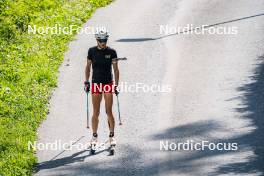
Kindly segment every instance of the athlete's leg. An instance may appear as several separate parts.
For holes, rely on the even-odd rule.
[[[109,128],[110,132],[114,132],[115,122],[114,117],[112,112],[113,98],[113,93],[109,92],[111,93],[104,93],[105,105],[106,112],[108,119]]]
[[[102,98],[102,94],[99,94],[95,93],[93,94],[92,95],[92,100],[93,108],[92,123],[92,127],[93,133],[97,133],[99,120],[98,118],[100,113],[100,105]]]

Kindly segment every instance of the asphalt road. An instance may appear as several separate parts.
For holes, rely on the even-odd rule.
[[[74,147],[70,150],[38,150],[37,155],[39,163],[35,175],[41,176],[66,175],[202,175],[263,175],[264,150],[263,146],[264,134],[263,122],[264,106],[264,63],[264,0],[173,0],[117,0],[110,5],[97,11],[84,27],[106,26],[110,31],[109,45],[117,50],[119,57],[128,57],[128,61],[120,61],[121,81],[131,85],[138,83],[143,83],[147,86],[156,85],[171,87],[171,91],[167,92],[121,92],[120,97],[121,115],[123,119],[123,126],[116,126],[117,147],[115,156],[108,156],[107,150],[101,150],[95,155],[90,155],[88,150]],[[80,34],[69,45],[69,49],[65,54],[65,60],[60,69],[58,85],[50,101],[50,113],[39,129],[39,138],[38,143],[51,143],[55,142],[66,143],[74,142],[74,145],[87,144],[91,137],[91,132],[85,128],[86,122],[86,97],[83,91],[84,71],[88,48],[96,44],[93,35]],[[219,27],[234,28],[238,34],[187,34],[177,33],[173,35],[160,34],[160,25],[167,25],[172,28],[179,27],[184,27],[189,24],[198,27],[205,25],[211,25],[215,29]],[[223,143],[237,143],[237,150],[211,150],[207,147],[203,150],[160,150],[160,143],[166,141],[170,144],[191,141],[196,144],[202,141],[208,141],[214,144]],[[100,142],[106,141],[108,134],[108,127],[104,108],[102,105],[100,114],[99,137]],[[117,114],[115,101],[114,107],[115,115]]]

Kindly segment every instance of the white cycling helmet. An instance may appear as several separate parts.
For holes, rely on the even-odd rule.
[[[108,30],[101,30],[97,31],[97,33],[95,34],[95,38],[98,39],[103,39],[101,40],[108,39],[109,35],[107,31]]]

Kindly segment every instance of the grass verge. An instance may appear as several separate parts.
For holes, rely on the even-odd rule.
[[[33,166],[36,162],[36,158],[32,149],[28,151],[28,141],[34,142],[37,138],[36,131],[41,121],[46,117],[48,100],[51,94],[52,89],[56,86],[58,69],[63,60],[64,53],[70,40],[73,38],[74,34],[70,35],[63,34],[57,35],[52,34],[38,35],[28,34],[28,25],[41,27],[58,25],[63,26],[75,25],[80,26],[85,22],[98,7],[104,6],[111,2],[111,0],[44,0],[40,1],[28,0],[2,0],[0,3],[0,138],[0,175],[6,176],[11,175],[31,175]]]

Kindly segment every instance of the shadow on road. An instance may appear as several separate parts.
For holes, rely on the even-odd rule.
[[[251,126],[256,127],[253,131],[244,135],[234,136],[236,137],[221,140],[208,137],[210,142],[216,143],[220,142],[225,143],[238,143],[239,149],[238,151],[226,150],[212,150],[206,149],[203,151],[197,151],[184,153],[184,155],[175,155],[175,151],[159,151],[159,143],[156,151],[144,151],[135,149],[130,147],[129,144],[126,146],[121,146],[123,155],[120,158],[105,162],[106,161],[94,162],[83,162],[83,160],[90,155],[78,156],[87,151],[81,151],[68,157],[58,159],[45,162],[38,165],[39,170],[56,168],[60,173],[67,172],[73,173],[73,175],[147,175],[165,175],[169,173],[177,172],[179,174],[188,174],[195,175],[208,164],[209,161],[213,160],[213,157],[223,156],[227,156],[236,152],[246,151],[251,150],[256,155],[243,162],[239,160],[232,160],[232,163],[222,163],[210,173],[207,175],[236,174],[241,175],[255,173],[263,173],[264,169],[263,165],[264,161],[264,81],[264,56],[259,58],[261,62],[257,65],[252,78],[253,82],[238,88],[238,92],[242,92],[242,103],[244,104],[243,108],[235,109],[242,114],[248,114],[242,118],[250,119],[252,122]],[[171,128],[149,137],[152,141],[167,140],[176,142],[175,139],[179,141],[183,139],[195,139],[196,136],[201,136],[206,138],[211,132],[221,130],[222,126],[216,121],[201,121]],[[150,162],[145,162],[142,156],[147,155],[151,156],[152,152],[163,152],[161,153],[167,152],[167,157],[161,160],[155,159]],[[72,164],[78,162],[78,165]]]
[[[227,164],[220,163],[209,175],[234,174],[240,175],[249,174],[264,174],[264,165],[263,167],[264,159],[264,55],[259,58],[259,63],[256,67],[252,77],[251,76],[252,82],[241,87],[236,91],[243,93],[241,99],[244,107],[236,109],[240,114],[247,114],[240,118],[252,120],[250,126],[254,127],[255,130],[244,135],[239,135],[232,138],[220,140],[211,139],[208,136],[208,141],[215,143],[238,143],[238,151],[231,151],[207,150],[195,152],[190,155],[186,155],[182,158],[176,157],[172,155],[168,155],[167,161],[158,163],[148,167],[150,170],[159,168],[158,171],[162,173],[177,171],[177,173],[190,174],[194,174],[208,163],[203,163],[203,161],[211,160],[215,162],[211,157],[226,156],[241,152],[253,151],[254,155],[247,158],[244,162],[239,159],[235,159]],[[203,121],[168,129],[161,134],[157,134],[151,137],[154,140],[162,140],[175,141],[179,142],[183,139],[195,139],[195,136],[205,136],[211,132],[221,130],[221,126],[215,121]]]
[[[238,161],[232,164],[228,164],[218,169],[217,173],[234,173],[242,175],[242,174],[260,172],[264,175],[264,55],[259,58],[260,64],[258,64],[256,68],[252,77],[253,83],[251,83],[239,88],[238,91],[243,92],[243,96],[242,99],[244,107],[236,110],[239,112],[248,114],[245,118],[251,119],[253,124],[256,128],[252,133],[242,136],[236,139],[240,145],[245,147],[249,147],[254,151],[255,157],[249,159],[249,161],[244,162]]]
[[[127,151],[125,155],[117,160],[116,161],[115,156],[104,156],[107,157],[111,157],[114,159],[110,162],[98,161],[99,160],[92,161],[92,158],[90,162],[83,162],[86,157],[98,157],[93,155],[88,154],[88,155],[83,155],[84,151],[85,152],[90,152],[87,150],[81,151],[74,154],[70,156],[54,160],[44,162],[38,164],[37,168],[38,168],[36,172],[47,169],[55,169],[52,175],[62,175],[68,173],[73,173],[70,175],[105,175],[109,176],[114,175],[112,176],[123,175],[136,175],[142,172],[136,165],[135,161],[140,158],[140,152],[136,151],[127,145],[122,147]],[[108,167],[109,163],[112,167]],[[99,152],[100,153],[106,150],[104,150]],[[84,156],[78,156],[82,155]],[[47,171],[50,172],[52,171]]]
[[[181,34],[188,32],[189,32],[202,29],[203,27],[201,26],[193,29],[182,31],[171,34],[158,37],[150,38],[125,38],[116,40],[116,42],[141,42],[157,40],[168,37]],[[264,15],[264,13],[259,13],[261,14],[258,14],[250,16],[240,18],[226,21],[212,24],[204,26],[204,28],[204,29],[217,26],[219,25],[226,24],[239,21],[253,18],[257,17],[262,16]]]
[[[172,128],[170,128],[166,130],[162,133],[156,134],[152,136],[151,137],[152,140],[171,140],[186,139],[186,138],[190,139],[197,135],[200,136],[205,136],[211,132],[221,128],[221,126],[216,122],[218,121],[209,120],[211,121],[201,121],[189,124],[179,126]]]
[[[197,136],[205,136],[214,130],[220,128],[219,124],[215,121],[202,121],[198,122],[180,126],[174,127],[149,137],[152,139],[150,140],[157,141],[157,149],[154,151],[147,151],[137,150],[132,148],[128,145],[122,147],[123,149],[124,156],[123,156],[117,160],[113,160],[109,162],[92,162],[86,163],[81,161],[88,156],[79,157],[75,157],[81,153],[81,152],[69,157],[62,158],[55,161],[50,161],[46,163],[42,163],[40,166],[40,169],[46,169],[60,167],[60,168],[55,169],[61,173],[65,173],[69,172],[74,173],[73,175],[131,175],[166,175],[166,173],[171,172],[195,174],[198,170],[204,166],[204,163],[200,162],[192,162],[204,158],[227,153],[227,151],[212,151],[208,150],[201,152],[196,152],[192,154],[188,154],[183,156],[178,156],[174,155],[174,151],[159,151],[159,140],[171,140],[178,139],[180,140],[186,138],[193,139]],[[144,159],[140,158],[146,154],[152,156],[150,155],[153,153],[160,152],[163,154],[168,154],[169,157],[165,158],[161,160],[156,159],[151,162],[146,162]],[[70,165],[75,162],[79,162],[78,165]]]
[[[70,156],[65,157],[57,159],[53,159],[40,163],[37,164],[34,172],[39,172],[40,170],[56,168],[61,166],[65,166],[79,162],[84,162],[84,159],[88,157],[94,156],[103,152],[107,151],[108,149],[107,147],[106,149],[98,151],[94,154],[90,154],[90,149],[85,150],[81,151],[75,153]],[[82,155],[84,153],[88,153],[84,155]],[[82,156],[80,156],[81,154]]]
[[[77,156],[83,154],[85,152],[89,152],[89,150],[84,150],[79,152],[73,154],[73,155],[62,158],[51,160],[40,163],[39,162],[36,166],[35,172],[37,172],[44,169],[50,169],[62,166],[67,166],[65,165],[71,164],[76,162],[80,162],[84,161],[85,158],[89,156],[89,154],[87,155],[81,156]]]

